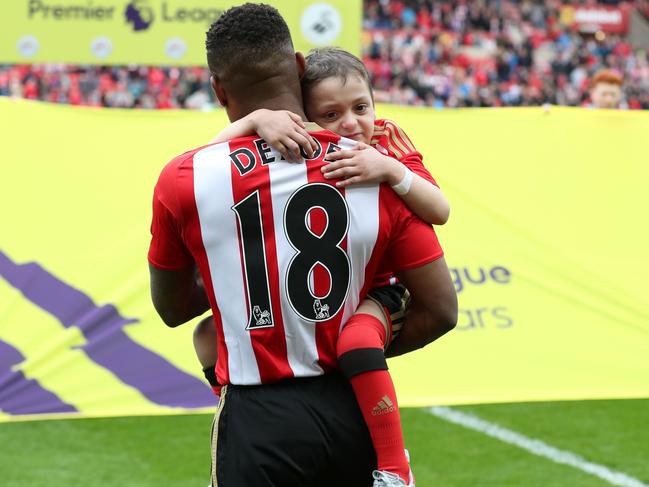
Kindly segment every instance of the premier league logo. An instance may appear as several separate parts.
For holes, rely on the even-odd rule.
[[[255,326],[258,327],[272,326],[272,324],[270,316],[270,312],[267,310],[262,310],[257,304],[253,308],[253,316],[255,320]]]
[[[154,19],[153,10],[142,0],[131,0],[126,8],[125,13],[126,21],[132,25],[133,30],[137,32],[145,30],[149,28]]]
[[[316,316],[316,320],[322,320],[330,318],[329,309],[329,305],[321,303],[320,299],[315,299],[313,307]]]

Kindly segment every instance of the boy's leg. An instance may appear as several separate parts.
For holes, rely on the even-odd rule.
[[[377,469],[397,474],[408,484],[409,480],[410,470],[405,454],[400,418],[394,385],[390,376],[384,354],[384,348],[388,342],[390,325],[384,313],[376,303],[366,299],[359,307],[356,313],[347,323],[341,332],[337,345],[337,353],[341,370],[349,379],[370,433],[377,457]]]
[[[377,304],[384,312],[385,319],[382,318],[382,322],[389,324],[388,329],[388,342],[385,348],[386,350],[389,345],[400,332],[402,328],[410,305],[411,297],[409,291],[401,283],[390,285],[372,288],[366,298]]]

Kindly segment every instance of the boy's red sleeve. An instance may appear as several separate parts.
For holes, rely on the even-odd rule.
[[[400,161],[413,172],[438,187],[438,185],[430,173],[423,164],[423,158],[422,153],[418,152],[411,140],[399,126],[390,120],[376,120],[374,130],[374,134],[371,143],[376,149],[383,153]]]

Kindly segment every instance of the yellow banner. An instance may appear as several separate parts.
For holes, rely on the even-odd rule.
[[[153,65],[205,65],[205,34],[211,23],[230,7],[244,2],[232,0],[13,0],[4,5],[0,25],[3,40],[0,44],[0,63],[134,64]],[[267,3],[276,7],[287,21],[297,50],[306,51],[318,46],[336,45],[356,54],[360,54],[360,43],[362,15],[361,0],[268,0]]]
[[[547,113],[540,108],[439,111],[381,106],[378,115],[397,121],[411,137],[452,203],[451,222],[438,230],[459,295],[460,313],[458,329],[425,349],[390,361],[402,406],[483,402],[638,397],[649,397],[649,313],[646,306],[649,236],[646,228],[649,113],[554,108]],[[152,189],[162,166],[172,157],[208,140],[226,124],[225,113],[135,111],[76,108],[0,98],[0,133],[4,134],[0,203],[3,224],[0,239],[0,420],[48,415],[83,415],[162,414],[213,407],[214,400],[193,354],[190,324],[171,330],[164,326],[150,304],[146,258]]]

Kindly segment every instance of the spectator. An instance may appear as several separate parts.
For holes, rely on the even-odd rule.
[[[592,106],[596,108],[614,109],[619,108],[622,100],[622,92],[623,78],[617,73],[611,70],[601,70],[593,77],[590,94]]]

